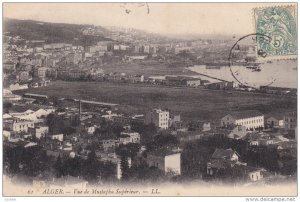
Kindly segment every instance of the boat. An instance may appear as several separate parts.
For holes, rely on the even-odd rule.
[[[246,67],[247,69],[251,69],[253,71],[261,71],[261,69],[259,63],[250,63],[252,64],[248,64]]]
[[[256,72],[254,71],[260,72],[261,71],[260,67],[257,68],[252,70],[252,72]]]

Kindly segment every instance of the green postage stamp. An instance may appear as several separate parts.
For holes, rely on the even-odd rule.
[[[254,9],[255,29],[256,33],[260,34],[265,37],[258,37],[257,41],[258,49],[265,52],[268,57],[274,57],[274,59],[293,58],[297,57],[297,26],[296,5],[291,6],[284,6],[272,7],[258,8]]]

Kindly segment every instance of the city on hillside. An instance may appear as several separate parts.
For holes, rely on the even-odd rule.
[[[191,182],[232,184],[241,186],[275,184],[279,182],[297,181],[297,88],[293,82],[292,76],[297,74],[297,60],[279,61],[267,60],[260,64],[256,63],[255,47],[251,44],[242,44],[233,50],[231,49],[239,37],[221,37],[215,38],[201,37],[188,39],[158,34],[131,28],[108,27],[88,24],[67,24],[5,18],[3,32],[3,178],[10,184],[21,184],[44,188],[73,187],[85,188],[107,184],[117,185],[131,183],[182,183]],[[237,57],[234,64],[249,75],[259,75],[263,72],[264,66],[289,66],[291,75],[289,84],[270,85],[261,80],[258,87],[238,79],[241,72],[234,71],[235,77],[219,72],[228,71],[228,56],[230,51]]]

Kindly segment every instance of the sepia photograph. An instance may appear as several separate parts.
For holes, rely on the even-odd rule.
[[[298,36],[298,3],[237,3],[206,3],[202,2],[186,3],[78,3],[39,2],[23,3],[3,2],[2,8],[2,197],[56,197],[69,196],[74,197],[139,196],[199,196],[286,197],[284,201],[294,201],[298,194],[297,138]]]

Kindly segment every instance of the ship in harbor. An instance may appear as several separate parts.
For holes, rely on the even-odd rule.
[[[247,63],[246,67],[247,69],[251,69],[253,73],[254,72],[260,72],[261,70],[260,63]]]

